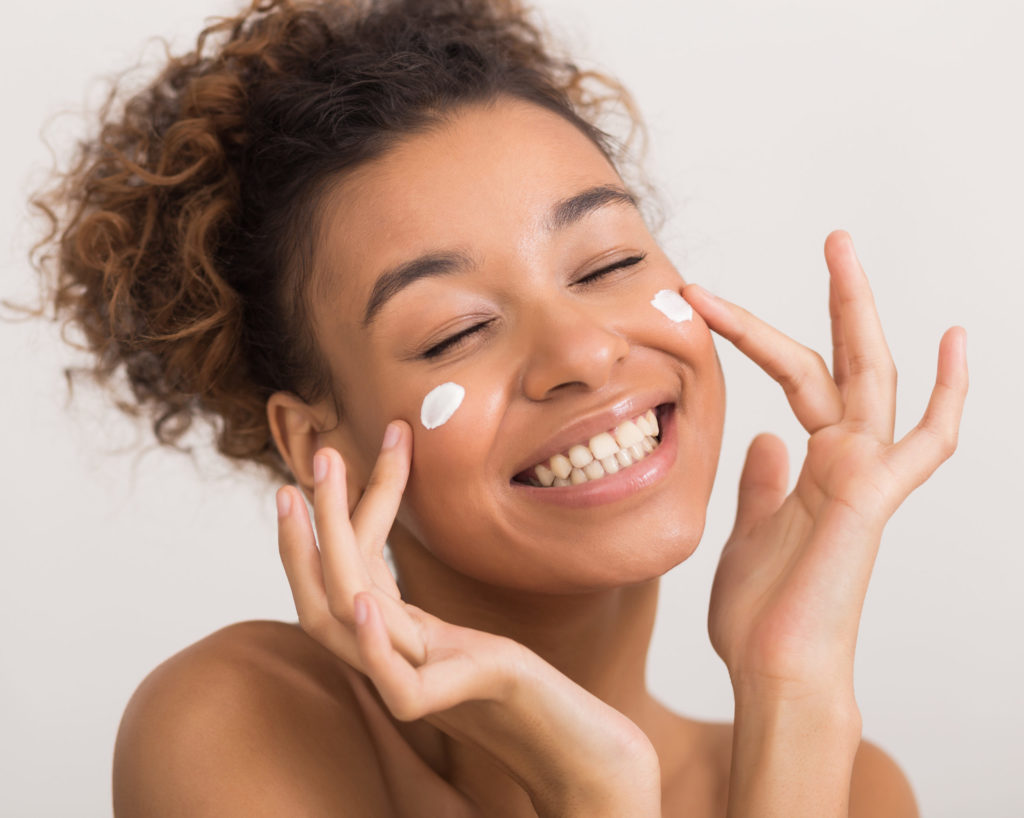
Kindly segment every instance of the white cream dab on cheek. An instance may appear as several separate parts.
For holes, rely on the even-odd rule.
[[[693,313],[692,308],[678,292],[672,290],[664,289],[657,292],[650,303],[671,320],[678,323],[692,319]]]
[[[421,422],[426,429],[435,429],[448,421],[461,404],[465,396],[465,388],[453,382],[446,382],[434,388],[425,396],[421,408]]]

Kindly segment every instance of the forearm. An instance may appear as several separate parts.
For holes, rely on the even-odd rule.
[[[474,703],[478,710],[474,715],[487,725],[486,738],[479,742],[528,793],[539,818],[618,818],[627,814],[633,818],[661,818],[660,768],[656,752],[644,733],[624,716],[595,698],[586,708],[595,710],[591,719],[581,715],[566,717],[580,706],[579,695],[585,695],[570,682],[541,665],[517,677],[514,684],[504,687],[500,701]],[[599,719],[602,729],[593,729]]]
[[[861,718],[852,694],[820,693],[781,697],[750,689],[737,689],[728,808],[728,818],[848,818],[851,772],[861,736]]]

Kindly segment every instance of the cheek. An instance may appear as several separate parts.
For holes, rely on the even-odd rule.
[[[659,276],[636,288],[629,301],[627,310],[620,309],[619,324],[634,344],[663,351],[683,360],[695,362],[715,359],[715,351],[711,331],[701,317],[679,293],[684,284],[674,272],[667,276]]]
[[[445,424],[460,407],[465,397],[465,388],[460,384],[448,381],[430,390],[422,401],[420,409],[420,423],[427,430],[433,430]]]
[[[412,466],[403,504],[405,510],[403,524],[420,533],[434,527],[434,518],[459,518],[472,511],[479,514],[483,491],[493,477],[490,458],[505,396],[502,385],[472,372],[453,373],[450,379],[434,386],[426,384],[410,386],[403,415],[413,428]]]

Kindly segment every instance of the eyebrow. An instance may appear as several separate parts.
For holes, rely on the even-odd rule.
[[[373,287],[364,311],[363,326],[368,327],[385,303],[406,287],[418,280],[423,278],[460,273],[474,266],[473,260],[468,254],[458,251],[429,252],[389,269],[379,276]],[[626,189],[614,185],[603,185],[593,187],[556,203],[551,209],[544,223],[545,232],[555,232],[573,225],[595,210],[610,205],[622,205],[637,208],[637,201]]]

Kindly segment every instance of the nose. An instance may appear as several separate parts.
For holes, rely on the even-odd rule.
[[[530,329],[529,345],[522,380],[523,393],[532,400],[543,401],[557,392],[575,387],[585,390],[596,390],[607,383],[616,364],[628,355],[630,348],[629,342],[598,316],[590,314],[584,309],[562,304],[556,312],[546,310],[535,313]]]

